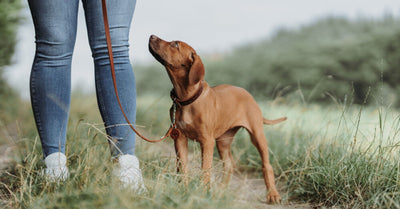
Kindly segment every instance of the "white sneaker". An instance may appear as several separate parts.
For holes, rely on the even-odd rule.
[[[114,169],[113,174],[117,177],[124,188],[129,188],[134,190],[139,194],[147,192],[147,190],[144,184],[142,175],[141,170],[139,167],[139,161],[136,156],[132,155],[123,155],[118,157],[118,165]]]
[[[46,178],[47,179],[51,182],[57,182],[64,181],[69,177],[69,173],[68,169],[66,165],[66,157],[63,153],[59,152],[57,152],[49,155],[45,158],[45,162],[46,168],[44,173]]]

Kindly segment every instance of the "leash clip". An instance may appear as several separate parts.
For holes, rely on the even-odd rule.
[[[172,122],[171,126],[172,130],[170,134],[170,137],[175,140],[177,140],[178,139],[180,135],[180,131],[177,129],[176,122],[176,108],[177,104],[174,100],[173,105],[173,109]]]
[[[172,128],[176,128],[176,105],[177,105],[175,101],[173,103],[173,109],[172,122],[171,126]]]

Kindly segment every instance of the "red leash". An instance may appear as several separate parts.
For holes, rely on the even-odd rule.
[[[110,31],[109,26],[107,12],[106,4],[106,0],[102,0],[102,4],[103,18],[104,22],[106,39],[109,57],[112,77],[114,89],[119,106],[124,117],[127,122],[132,130],[140,137],[144,140],[152,143],[159,142],[171,135],[171,137],[175,139],[179,136],[179,132],[176,128],[176,123],[174,118],[173,119],[171,126],[167,132],[164,136],[157,140],[151,140],[141,135],[134,127],[130,122],[123,108],[119,98],[116,79],[115,72],[113,56],[111,41]],[[173,106],[174,110],[174,117],[175,115],[176,108],[176,104],[174,102]]]

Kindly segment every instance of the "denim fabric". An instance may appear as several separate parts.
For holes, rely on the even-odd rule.
[[[30,83],[31,101],[35,120],[45,157],[55,152],[65,152],[66,133],[68,120],[71,92],[71,61],[76,37],[79,0],[28,0],[35,28],[36,52],[31,72]],[[112,157],[122,154],[134,154],[135,142],[135,133],[126,125],[120,125],[127,124],[119,108],[114,91],[111,76],[102,13],[101,0],[81,0],[84,8],[89,41],[95,66],[96,93],[99,109],[105,125],[107,133],[116,144],[116,147],[110,144]],[[118,91],[123,107],[130,121],[134,124],[136,115],[136,94],[135,79],[129,58],[129,47],[128,42],[130,25],[137,0],[107,0],[108,16],[113,49]]]

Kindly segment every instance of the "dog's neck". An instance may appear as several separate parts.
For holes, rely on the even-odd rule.
[[[201,82],[200,82],[194,86],[196,88],[192,88],[195,90],[188,91],[185,96],[182,95],[179,97],[174,87],[170,93],[171,99],[175,102],[180,106],[185,106],[190,104],[194,102],[202,94],[204,85],[202,80]]]

